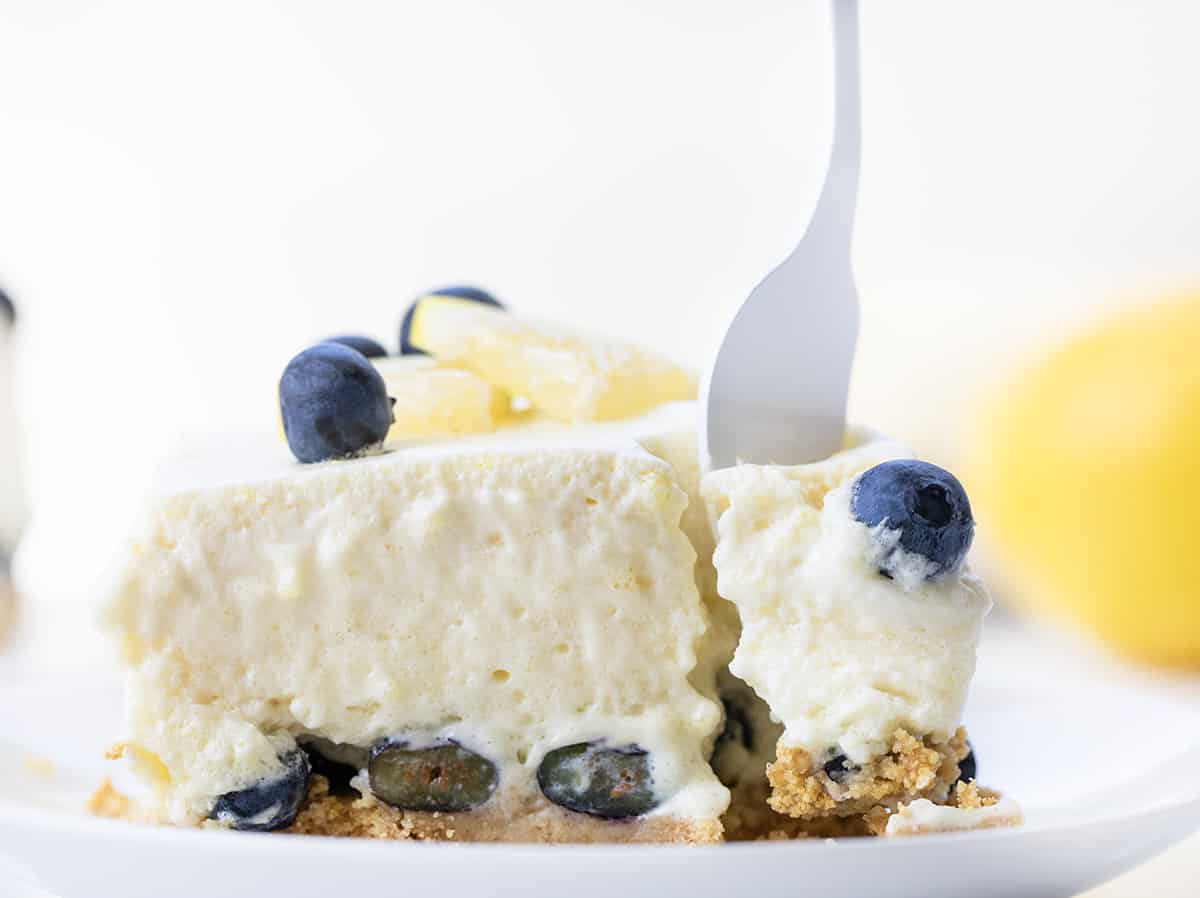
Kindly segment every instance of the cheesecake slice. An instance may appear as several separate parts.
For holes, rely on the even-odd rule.
[[[708,762],[723,716],[713,693],[709,614],[696,588],[696,553],[679,523],[688,501],[669,464],[640,448],[636,423],[557,433],[500,434],[449,443],[414,445],[357,459],[299,466],[276,441],[230,448],[228,457],[176,469],[174,480],[153,499],[118,569],[107,611],[129,664],[127,755],[154,790],[154,813],[171,823],[401,838],[448,838],[491,841],[717,841],[729,797]]]
[[[729,671],[749,684],[783,726],[767,771],[770,808],[799,821],[859,817],[863,826],[917,800],[946,805],[970,750],[960,721],[974,667],[982,619],[992,604],[983,586],[960,561],[971,534],[968,503],[962,520],[950,520],[962,504],[939,479],[896,497],[907,482],[894,474],[938,468],[898,460],[910,458],[903,446],[860,431],[850,436],[847,449],[820,463],[790,467],[743,465],[710,473],[701,486],[716,523],[718,541],[714,555],[719,593],[737,606],[743,630]],[[919,533],[938,545],[910,550],[915,524],[898,520],[910,511],[864,522],[862,506],[895,501],[900,509],[906,499],[938,506],[917,509],[936,518],[944,512],[943,530]],[[886,480],[879,496],[863,494],[864,473],[872,469]]]
[[[851,435],[846,450],[819,464],[788,468],[746,465],[701,476],[695,428],[692,374],[631,344],[591,340],[513,316],[478,289],[452,288],[416,300],[401,329],[402,346],[434,357],[366,357],[349,337],[315,344],[291,359],[279,383],[283,439],[231,440],[173,463],[116,564],[105,615],[128,663],[127,738],[112,754],[128,757],[152,795],[134,805],[101,790],[97,810],[182,825],[379,838],[527,842],[713,842],[729,839],[898,834],[991,825],[1011,818],[1009,805],[970,782],[969,748],[960,720],[988,595],[962,564],[973,528],[965,495],[950,474],[910,460],[902,447],[862,431]]]

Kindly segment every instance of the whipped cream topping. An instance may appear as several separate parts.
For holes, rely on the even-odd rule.
[[[885,563],[892,578],[899,588],[907,592],[913,592],[923,587],[926,582],[938,572],[938,566],[920,554],[905,550],[900,544],[903,531],[898,528],[891,528],[885,520],[869,530],[870,538],[866,546],[865,557],[867,564],[877,570],[884,569]]]

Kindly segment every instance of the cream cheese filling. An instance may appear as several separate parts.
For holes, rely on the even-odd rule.
[[[879,574],[879,534],[852,518],[849,495],[856,475],[885,460],[909,455],[903,447],[863,433],[856,434],[849,449],[821,463],[792,467],[742,465],[708,474],[701,488],[712,505],[719,539],[714,557],[720,593],[736,605],[744,628],[730,670],[750,684],[769,706],[773,717],[785,725],[782,744],[805,749],[816,759],[842,754],[858,765],[887,752],[892,733],[901,728],[936,741],[947,741],[958,725],[974,668],[981,623],[991,603],[981,583],[967,570],[927,580],[918,558],[895,581]]]
[[[522,434],[410,447],[368,458],[301,467],[280,459],[278,444],[213,467],[203,458],[175,468],[175,484],[152,501],[117,569],[106,616],[121,635],[132,669],[128,703],[130,742],[166,767],[162,809],[176,823],[204,818],[217,795],[247,787],[279,770],[278,756],[304,734],[361,747],[389,738],[452,739],[498,765],[501,788],[535,788],[536,765],[551,750],[581,741],[636,746],[650,752],[660,805],[651,813],[687,817],[719,817],[729,799],[706,761],[721,718],[719,706],[690,680],[708,646],[708,614],[696,591],[696,553],[679,525],[688,500],[669,465],[639,448],[636,436],[674,430],[692,408],[687,406],[637,424],[561,434]]]

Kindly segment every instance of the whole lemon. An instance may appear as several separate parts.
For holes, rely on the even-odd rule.
[[[1200,293],[1176,299],[1139,304],[1087,333],[1074,337],[1022,372],[985,407],[973,452],[970,484],[982,527],[1012,574],[1012,600],[1066,616],[1126,654],[1168,665],[1200,667]]]

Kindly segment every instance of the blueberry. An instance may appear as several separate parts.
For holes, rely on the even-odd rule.
[[[389,354],[383,346],[372,338],[356,335],[341,335],[328,338],[323,342],[330,342],[344,345],[356,350],[368,358],[376,358],[385,357]]]
[[[735,697],[722,696],[721,700],[724,710],[724,726],[716,741],[713,753],[714,757],[727,748],[736,745],[740,746],[750,753],[754,751],[756,742],[754,729],[744,704]]]
[[[409,337],[416,308],[423,299],[432,296],[446,296],[469,300],[502,309],[506,307],[488,292],[473,286],[449,286],[422,294],[406,310],[401,323],[399,337],[400,351],[401,355],[426,354],[421,350],[412,344]]]
[[[539,766],[537,776],[539,787],[548,800],[570,810],[608,819],[620,819],[646,814],[658,804],[654,791],[650,754],[636,746],[608,749],[594,743],[579,743],[550,751]]]
[[[371,790],[380,800],[403,810],[434,812],[459,812],[469,810],[485,803],[491,796],[498,782],[497,767],[484,757],[450,741],[423,748],[412,748],[407,742],[385,740],[372,750],[368,768]]]
[[[839,753],[824,764],[822,769],[831,781],[837,784],[844,784],[851,774],[859,770],[858,766],[850,763],[846,755]]]
[[[873,528],[883,523],[885,531],[899,531],[898,546],[925,559],[929,564],[929,578],[959,568],[969,549],[974,535],[974,522],[968,497],[958,480],[949,472],[926,462],[911,460],[895,460],[883,463],[863,473],[853,487],[852,512],[857,520]],[[890,549],[880,562],[881,573],[893,577],[899,565],[893,542]]]
[[[325,342],[308,348],[292,359],[283,373],[279,387],[280,403],[285,433],[291,450],[298,460],[307,463],[345,457],[383,442],[393,421],[392,404],[382,377],[371,362],[358,351],[340,344]]]
[[[349,794],[353,791],[350,785],[351,779],[368,766],[370,750],[356,746],[333,742],[319,737],[311,736],[302,736],[298,741],[308,756],[313,773],[321,775],[329,782],[331,791],[337,794]]]
[[[297,748],[289,751],[279,758],[285,769],[275,776],[245,789],[221,795],[215,802],[210,818],[229,825],[238,831],[269,831],[286,827],[293,822],[307,793],[311,769],[306,753]]]
[[[15,323],[16,315],[16,311],[15,306],[12,301],[4,291],[0,289],[0,316],[4,317],[10,326]]]
[[[977,779],[977,766],[975,753],[970,742],[967,742],[968,752],[966,757],[959,762],[960,775],[958,781],[965,782],[971,781]]]

